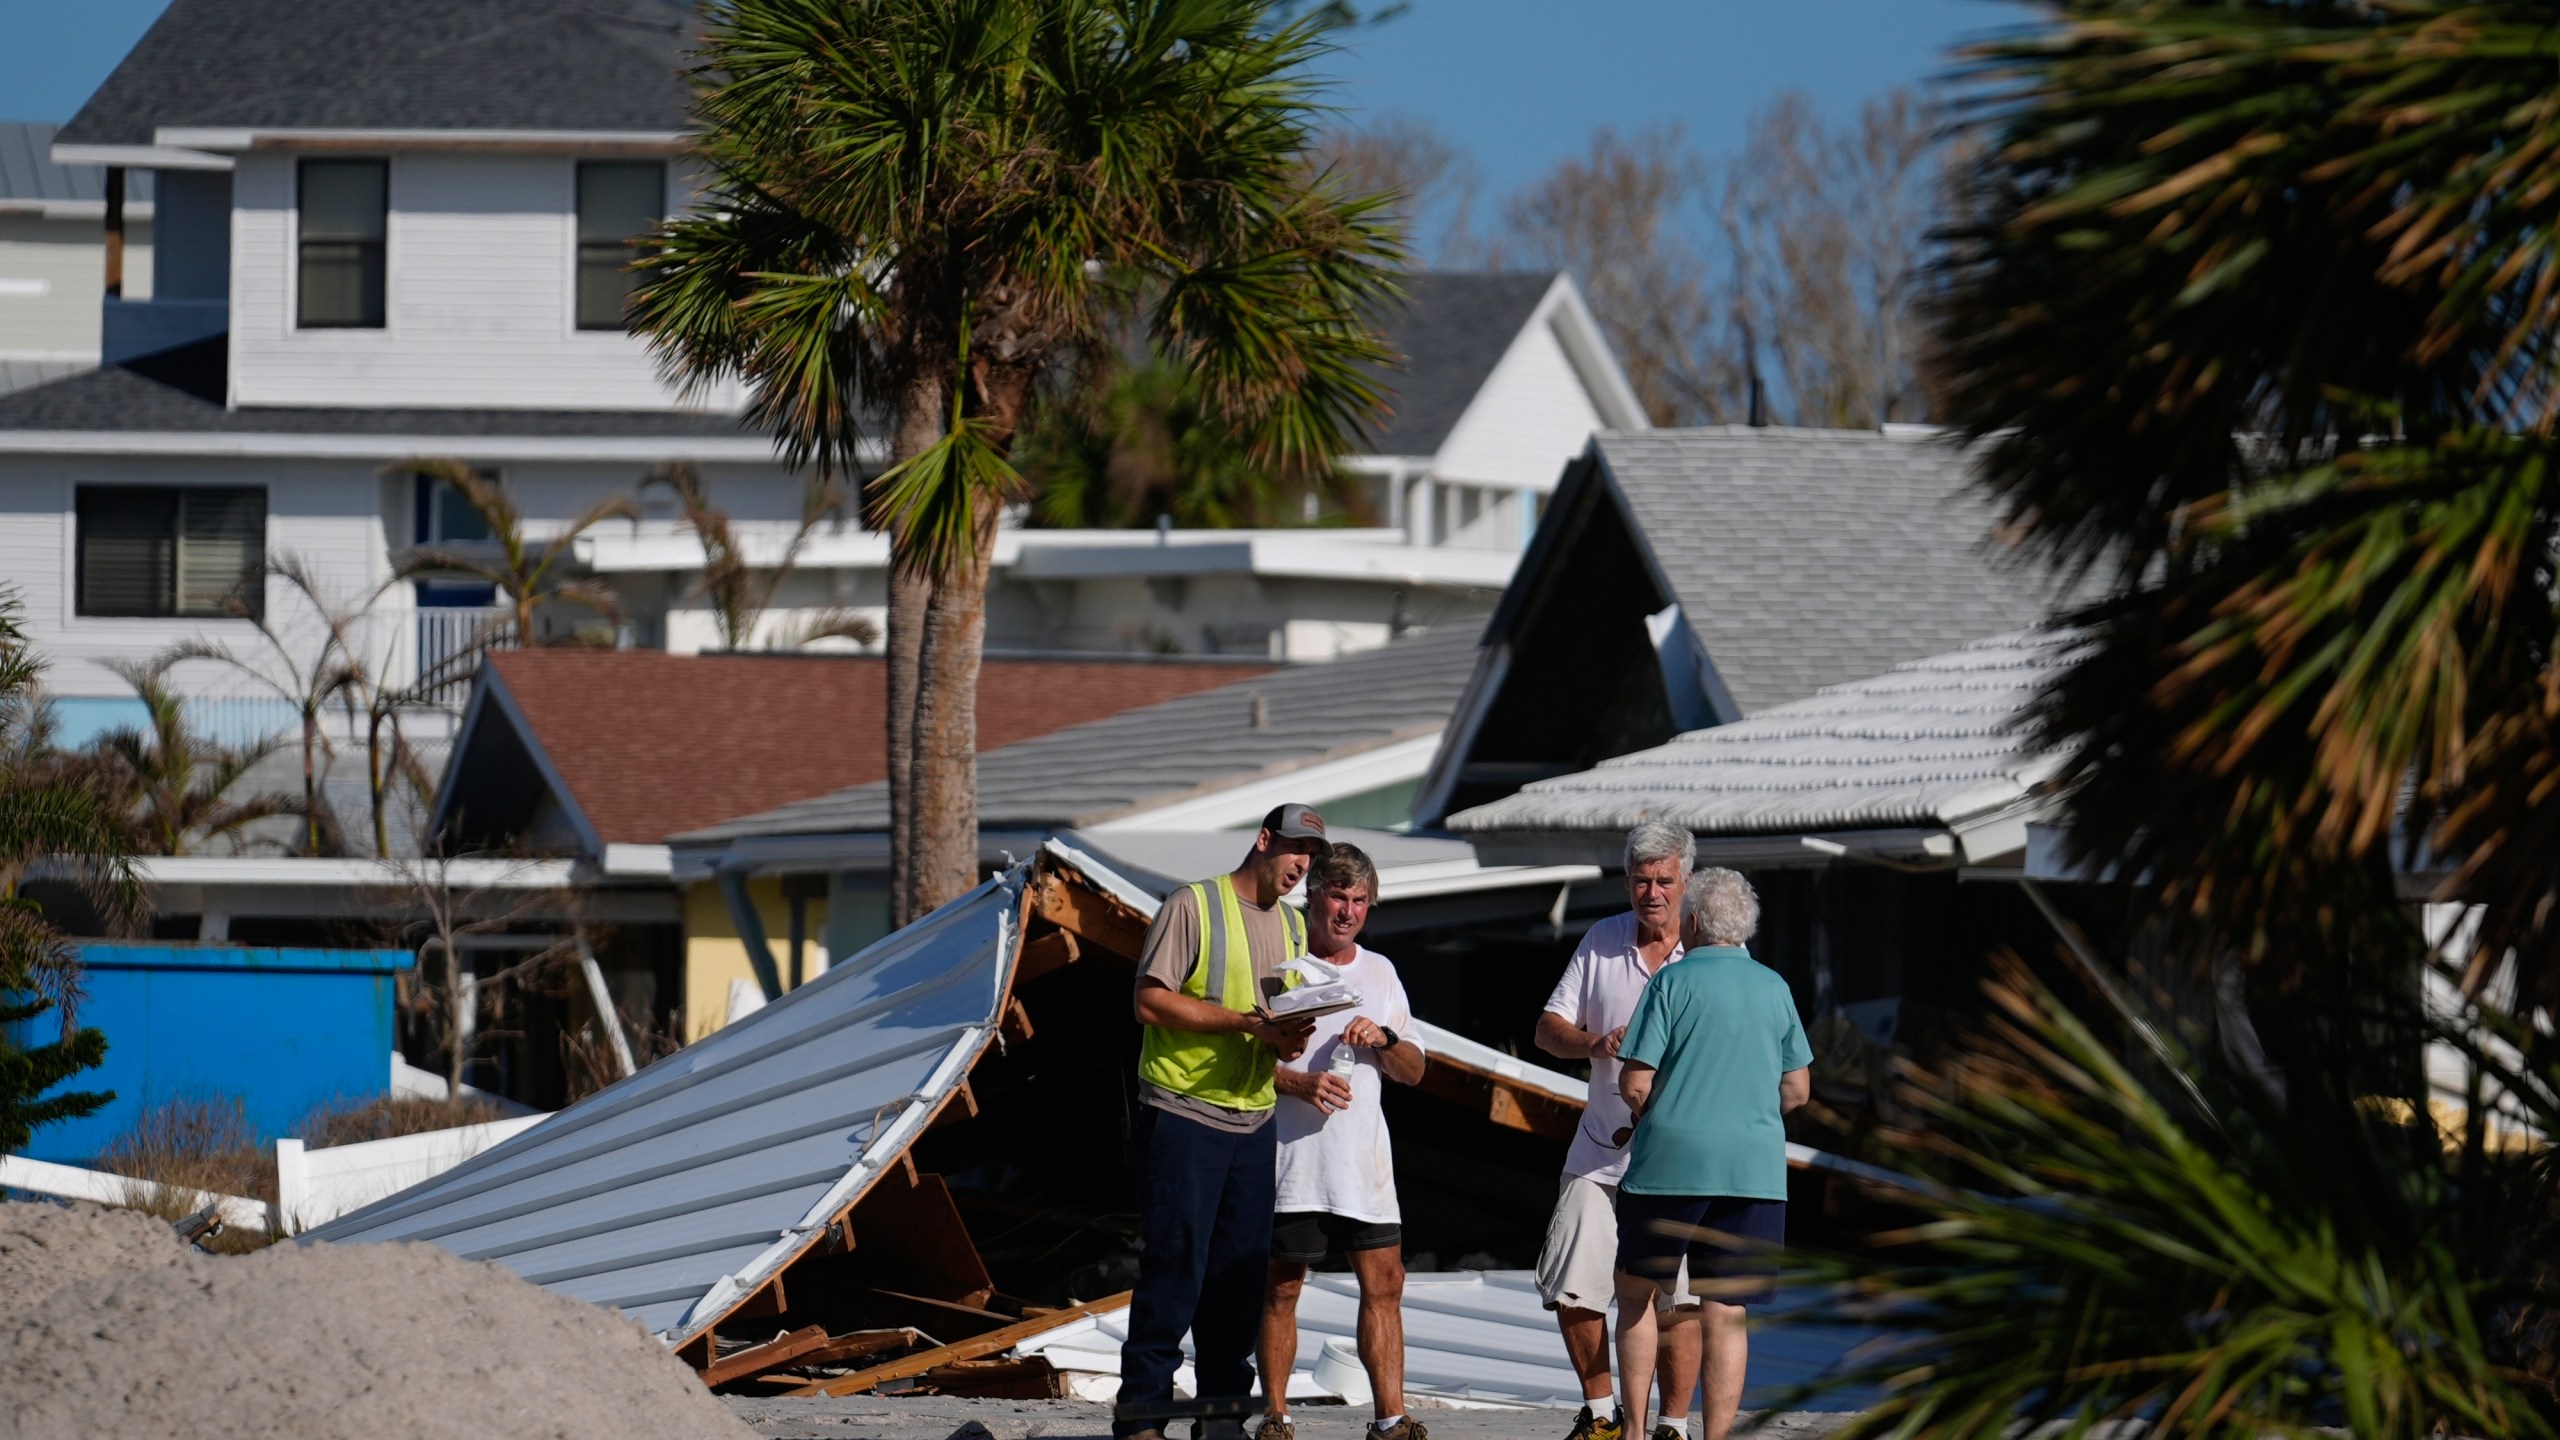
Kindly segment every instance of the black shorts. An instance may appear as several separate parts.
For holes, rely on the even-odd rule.
[[[1312,1264],[1357,1252],[1397,1247],[1401,1244],[1401,1224],[1362,1221],[1329,1212],[1281,1212],[1274,1217],[1271,1253],[1273,1259]]]
[[[1616,1202],[1619,1270],[1667,1288],[1675,1284],[1680,1258],[1687,1257],[1692,1290],[1698,1299],[1737,1305],[1766,1305],[1774,1299],[1779,1247],[1785,1238],[1785,1202],[1724,1196],[1641,1195],[1621,1189]],[[1733,1243],[1701,1232],[1733,1237]]]

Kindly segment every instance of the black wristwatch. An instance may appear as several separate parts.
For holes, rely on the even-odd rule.
[[[1375,1048],[1381,1051],[1391,1050],[1401,1043],[1400,1036],[1392,1029],[1382,1025],[1378,1027],[1384,1039],[1384,1044]]]

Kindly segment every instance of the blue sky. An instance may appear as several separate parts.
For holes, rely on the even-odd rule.
[[[2005,0],[1416,0],[1408,14],[1357,32],[1328,68],[1340,79],[1337,102],[1355,111],[1400,111],[1430,122],[1471,157],[1492,197],[1511,191],[1583,146],[1599,124],[1631,129],[1666,121],[1682,124],[1700,150],[1714,154],[1737,146],[1748,117],[1786,89],[1804,89],[1832,118],[1850,117],[1865,98],[1936,74],[1951,42],[2017,20],[2023,12]],[[0,0],[0,119],[66,120],[163,7],[164,0]]]

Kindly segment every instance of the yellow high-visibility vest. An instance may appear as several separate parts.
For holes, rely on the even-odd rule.
[[[1171,1092],[1236,1110],[1268,1110],[1276,1103],[1274,1051],[1253,1036],[1242,1032],[1207,1034],[1144,1026],[1139,1075],[1146,1081]],[[1209,999],[1237,1013],[1254,1010],[1259,1000],[1241,901],[1228,874],[1187,886],[1199,908],[1201,923],[1198,956],[1180,991],[1193,998]],[[1305,918],[1285,903],[1282,907],[1288,950],[1282,964],[1306,954]],[[1285,974],[1282,983],[1294,989],[1296,975]]]

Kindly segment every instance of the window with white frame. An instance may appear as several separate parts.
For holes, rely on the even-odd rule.
[[[631,268],[639,243],[665,214],[666,168],[661,162],[589,161],[577,164],[576,326],[582,330],[627,330],[626,309],[635,278]]]
[[[235,615],[235,604],[252,616],[262,615],[267,493],[263,487],[79,486],[76,492],[76,613],[102,617],[213,617]]]
[[[298,170],[297,326],[301,328],[384,328],[386,320],[387,161],[378,159],[301,160]]]

